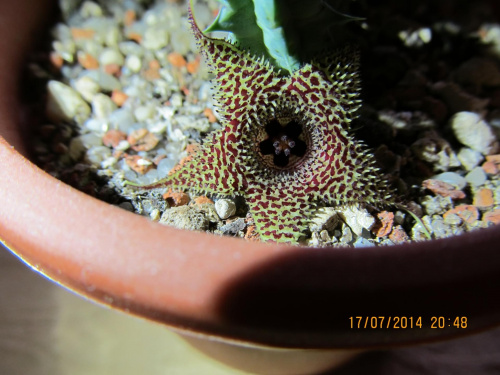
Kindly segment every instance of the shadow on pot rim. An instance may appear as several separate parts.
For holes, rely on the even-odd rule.
[[[169,228],[91,198],[56,180],[26,160],[0,137],[1,187],[0,238],[20,257],[38,271],[84,296],[130,313],[160,322],[183,332],[246,344],[290,348],[359,348],[388,346],[448,338],[478,331],[500,324],[500,301],[497,294],[500,281],[500,227],[490,228],[452,238],[387,247],[353,249],[349,248],[313,249],[264,244]],[[16,39],[7,39],[0,45],[1,71],[18,69],[35,25],[47,11],[39,2],[25,10],[28,0],[0,5],[0,12],[5,18],[4,28],[19,24],[34,26],[20,29]],[[24,138],[19,126],[15,79],[9,78],[0,82],[0,91],[6,99],[0,103],[0,132],[19,148]],[[378,319],[375,328],[363,328],[374,317],[406,318],[407,327],[384,326]],[[467,327],[457,327],[452,324],[456,317],[466,317]],[[432,328],[434,317],[445,320],[443,327]],[[357,316],[369,319],[357,328]],[[415,326],[420,317],[422,328]]]

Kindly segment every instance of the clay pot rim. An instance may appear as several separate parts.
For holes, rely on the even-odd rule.
[[[0,178],[2,189],[0,196],[0,237],[8,247],[36,270],[65,286],[89,298],[130,313],[160,322],[182,332],[240,344],[295,348],[362,348],[414,343],[451,337],[489,328],[500,323],[500,306],[493,287],[500,284],[500,260],[493,244],[500,244],[500,228],[496,227],[448,239],[373,249],[309,249],[251,242],[201,233],[188,232],[166,227],[84,195],[50,176],[32,164],[0,137]],[[388,336],[384,330],[352,330],[342,326],[338,319],[348,319],[345,303],[353,303],[352,315],[373,316],[377,314],[419,316],[468,314],[470,329],[452,329],[432,330],[428,326],[420,330],[402,330]],[[28,45],[30,33],[45,12],[41,1],[29,11],[21,12],[23,0],[11,7],[4,5],[5,27],[23,24],[18,40],[8,39],[0,45],[0,72],[17,67]],[[7,136],[16,147],[22,148],[15,96],[18,74],[0,82],[0,93],[11,99],[0,102],[0,134]],[[370,304],[355,299],[358,295],[370,302],[380,301],[386,307],[370,310]],[[301,309],[309,304],[314,311]],[[339,308],[344,315],[335,315]]]

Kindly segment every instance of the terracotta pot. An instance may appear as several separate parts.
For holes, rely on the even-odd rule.
[[[192,343],[215,357],[247,370],[269,374],[313,373],[340,363],[363,349],[397,346],[444,339],[488,329],[500,323],[500,300],[497,295],[500,282],[500,226],[449,239],[372,249],[308,249],[259,243],[184,231],[166,227],[89,197],[51,177],[24,157],[27,134],[22,131],[17,93],[23,58],[30,47],[31,34],[40,27],[52,9],[47,1],[16,0],[0,2],[0,122],[0,181],[0,237],[9,248],[33,268],[66,287],[99,302],[164,324],[189,338]],[[351,328],[351,317],[373,317],[406,317],[408,328]],[[457,328],[453,326],[454,317],[466,317],[468,327]],[[444,317],[445,327],[432,328],[433,317]],[[415,327],[420,316],[422,328]]]

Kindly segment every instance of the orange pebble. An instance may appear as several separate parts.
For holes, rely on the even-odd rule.
[[[205,108],[205,110],[203,112],[204,115],[208,118],[209,122],[213,123],[217,121],[217,119],[214,114],[212,110],[209,108]]]
[[[64,62],[64,61],[61,55],[58,53],[54,51],[53,50],[50,54],[50,60],[53,66],[59,69],[63,66]]]
[[[120,65],[116,64],[108,64],[104,66],[104,71],[109,74],[117,76],[119,76],[121,72],[121,68]]]
[[[127,95],[123,92],[119,90],[113,90],[111,95],[111,99],[117,106],[121,107],[126,101],[128,99],[128,95]]]
[[[126,26],[130,26],[135,22],[136,18],[136,13],[134,10],[130,9],[129,9],[125,12],[124,17],[124,25]]]
[[[213,204],[214,202],[212,200],[205,196],[199,196],[194,199],[194,203],[197,205],[206,204],[206,203]]]
[[[142,39],[142,35],[139,34],[134,32],[131,32],[127,35],[128,39],[129,39],[134,41],[138,43],[141,43]]]
[[[471,205],[461,204],[463,205],[459,205],[454,208],[447,211],[443,216],[445,218],[450,215],[454,214],[458,216],[465,222],[469,224],[472,224],[479,219],[479,212],[477,208],[475,206]]]
[[[97,59],[91,55],[87,53],[79,53],[78,56],[78,62],[86,69],[90,70],[94,70],[99,68],[99,63]]]
[[[500,209],[498,209],[493,211],[487,212],[485,213],[482,219],[485,222],[491,222],[495,224],[500,224]]]
[[[186,66],[187,63],[185,59],[181,54],[176,52],[171,52],[167,57],[168,61],[174,66],[180,68]]]
[[[198,70],[200,65],[200,61],[198,57],[196,60],[188,62],[186,66],[187,70],[190,74],[195,74]]]
[[[169,190],[169,191],[163,195],[163,198],[168,201],[170,205],[176,207],[186,205],[190,200],[189,195],[183,192],[175,192],[170,189]]]
[[[476,192],[473,199],[473,205],[479,208],[481,208],[485,209],[493,206],[494,204],[493,190],[487,188],[483,188]]]
[[[71,28],[71,34],[74,39],[91,39],[93,38],[95,34],[95,30],[90,29],[78,28],[73,28],[75,27]]]

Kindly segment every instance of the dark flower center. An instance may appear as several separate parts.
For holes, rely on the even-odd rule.
[[[273,155],[273,164],[277,167],[283,168],[288,166],[292,159],[302,158],[305,155],[307,148],[306,142],[299,138],[302,133],[302,128],[301,124],[294,120],[288,121],[285,125],[277,119],[273,119],[264,127],[268,137],[259,143],[259,148],[262,155]]]

